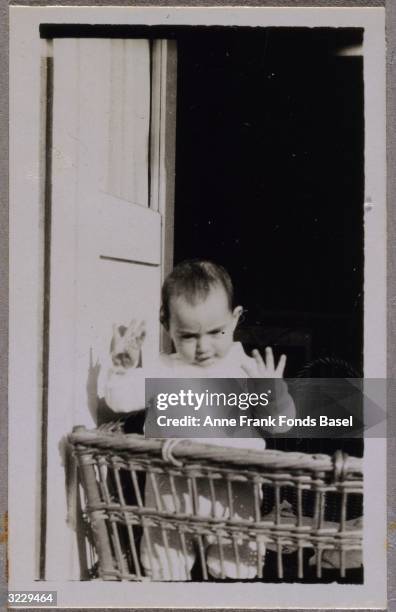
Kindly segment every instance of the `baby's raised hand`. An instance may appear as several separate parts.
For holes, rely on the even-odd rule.
[[[141,357],[141,349],[146,333],[145,321],[137,322],[134,318],[128,327],[113,325],[113,336],[111,342],[110,349],[112,361],[114,366],[120,366],[124,368],[135,368],[140,365]]]
[[[255,363],[249,364],[245,363],[241,365],[243,369],[250,378],[282,378],[285,369],[286,361],[286,355],[282,354],[276,367],[272,349],[270,346],[265,349],[265,358],[263,358],[257,349],[253,350],[252,353]]]

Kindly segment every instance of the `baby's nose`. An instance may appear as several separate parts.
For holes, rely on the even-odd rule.
[[[207,336],[203,336],[198,338],[196,348],[196,352],[199,354],[204,354],[209,350],[210,346],[209,338]]]

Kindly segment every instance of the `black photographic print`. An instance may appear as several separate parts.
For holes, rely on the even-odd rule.
[[[10,510],[12,590],[50,591],[56,585],[58,605],[121,605],[132,592],[135,605],[261,606],[266,605],[380,605],[385,596],[385,554],[382,543],[385,530],[385,438],[367,431],[367,405],[376,424],[382,419],[382,401],[374,393],[386,378],[385,144],[384,19],[383,9],[216,9],[99,7],[15,9],[11,9],[11,148],[12,269],[14,273],[11,354]],[[16,501],[19,488],[26,490],[28,554],[20,534],[22,515]],[[21,471],[14,448],[26,447],[26,469]],[[211,400],[225,397],[221,411]],[[306,428],[323,427],[311,436]]]

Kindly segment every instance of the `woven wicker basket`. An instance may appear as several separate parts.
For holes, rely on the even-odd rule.
[[[185,579],[212,580],[207,564],[205,543],[209,540],[217,545],[221,579],[227,577],[224,568],[224,552],[228,542],[235,553],[236,578],[244,577],[238,553],[239,542],[251,542],[256,551],[262,549],[265,553],[257,556],[257,579],[264,580],[270,569],[277,580],[282,580],[292,567],[296,579],[303,579],[309,566],[319,582],[326,567],[335,570],[340,578],[345,577],[347,569],[360,567],[362,556],[362,497],[363,491],[362,460],[337,452],[334,457],[266,450],[254,451],[203,444],[190,440],[166,441],[112,431],[88,430],[77,426],[69,437],[77,461],[80,481],[84,491],[85,505],[83,509],[96,554],[93,576],[106,580],[151,580],[141,564],[139,542],[145,537],[150,554],[151,530],[160,528],[165,549],[170,534],[176,535],[180,543],[180,549],[186,555],[186,538],[194,543],[197,561]],[[227,492],[230,517],[202,516],[197,511],[199,486],[204,481],[208,484],[214,502],[219,484]],[[175,482],[185,481],[191,501],[191,511],[170,511],[162,506],[158,481],[169,479],[169,490],[175,491]],[[254,502],[254,516],[245,521],[232,515],[233,487],[246,482]],[[148,479],[155,494],[155,504],[145,505],[145,483]]]

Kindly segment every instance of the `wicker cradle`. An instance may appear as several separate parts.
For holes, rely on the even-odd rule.
[[[83,491],[83,512],[95,553],[92,576],[105,580],[150,580],[144,573],[139,556],[139,541],[143,535],[150,542],[150,527],[160,527],[165,547],[170,531],[177,533],[184,554],[186,537],[193,538],[197,552],[196,568],[188,578],[194,580],[211,580],[205,557],[205,538],[212,536],[218,547],[221,572],[224,579],[223,552],[224,543],[233,543],[238,577],[239,573],[238,542],[249,540],[259,547],[265,545],[265,561],[257,561],[257,579],[265,580],[270,567],[276,580],[283,580],[292,566],[292,579],[303,579],[309,566],[317,582],[321,580],[325,568],[333,567],[340,578],[345,577],[347,569],[360,566],[362,555],[362,504],[363,488],[362,459],[348,456],[339,451],[332,457],[322,454],[313,455],[269,450],[255,451],[202,444],[198,441],[146,439],[140,435],[75,427],[69,438],[78,467],[79,478]],[[175,479],[186,479],[193,508],[197,506],[197,491],[201,479],[206,479],[215,500],[217,482],[221,481],[227,489],[229,506],[232,510],[233,483],[248,482],[254,500],[255,520],[239,520],[232,516],[229,520],[199,516],[195,513],[166,512],[161,506],[161,496],[156,494],[156,507],[146,507],[144,503],[144,481],[149,478],[154,490],[158,492],[157,480],[165,474],[173,491]]]

